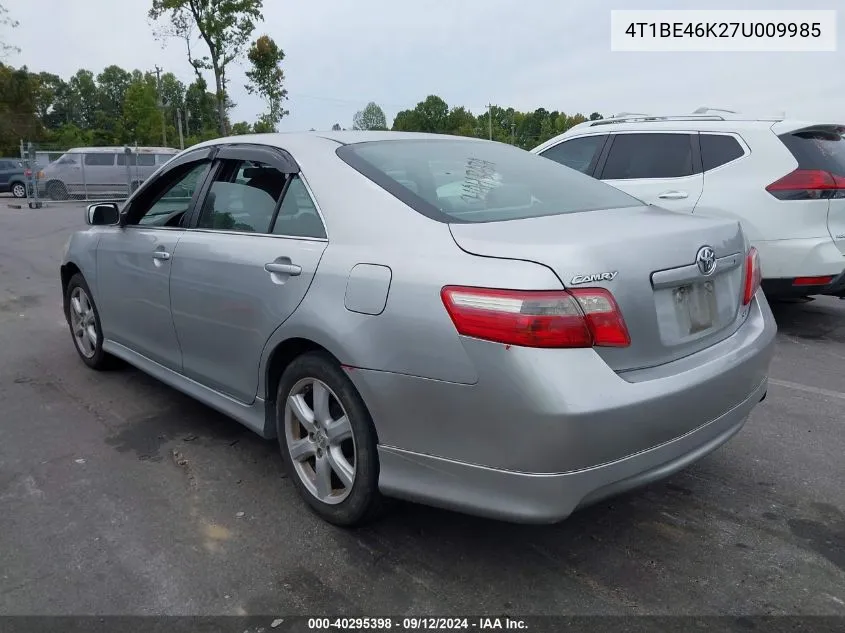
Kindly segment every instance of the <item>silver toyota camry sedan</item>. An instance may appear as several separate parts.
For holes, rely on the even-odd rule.
[[[386,498],[400,498],[495,518],[524,522],[557,522],[584,505],[669,475],[716,449],[739,431],[765,391],[776,326],[760,285],[761,265],[736,220],[683,215],[646,205],[618,190],[550,160],[504,144],[460,137],[382,132],[247,135],[220,139],[186,149],[159,169],[121,206],[105,202],[87,208],[87,228],[71,236],[60,267],[65,313],[76,349],[85,365],[100,370],[119,358],[279,443],[290,478],[309,507],[332,524],[354,525],[375,517]]]

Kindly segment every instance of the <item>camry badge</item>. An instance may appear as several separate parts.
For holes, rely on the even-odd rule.
[[[601,281],[612,281],[617,275],[619,271],[615,271],[611,272],[606,272],[583,275],[577,275],[572,278],[570,282],[571,285],[577,285]]]

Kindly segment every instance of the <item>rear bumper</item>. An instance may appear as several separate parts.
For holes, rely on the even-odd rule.
[[[845,256],[837,247],[830,235],[821,237],[794,239],[753,241],[753,245],[758,249],[765,283],[769,280],[776,280],[829,275],[839,275],[845,268]]]
[[[845,269],[838,274],[834,276],[830,283],[822,285],[794,285],[794,278],[786,278],[764,279],[762,285],[763,291],[768,297],[779,298],[799,297],[817,295],[828,295],[840,297],[845,296]]]
[[[380,487],[384,494],[495,519],[526,523],[553,523],[564,519],[574,511],[611,496],[645,485],[673,474],[720,447],[741,429],[752,409],[765,396],[767,381],[763,381],[744,401],[722,416],[683,436],[652,449],[603,465],[568,473],[554,474],[521,473],[487,468],[386,447],[379,447],[381,473]]]
[[[462,341],[480,376],[475,385],[463,385],[391,373],[357,369],[347,371],[369,407],[379,436],[381,465],[380,487],[386,494],[483,515],[515,520],[544,522],[560,520],[581,505],[669,474],[717,448],[741,427],[748,414],[763,396],[777,328],[765,298],[759,292],[742,327],[732,336],[706,350],[656,368],[618,375],[592,350],[542,350],[504,346],[470,339]]]

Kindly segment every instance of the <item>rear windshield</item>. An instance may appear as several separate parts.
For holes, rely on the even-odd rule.
[[[805,130],[783,135],[779,137],[799,163],[799,169],[818,170],[824,170],[838,175],[845,176],[845,142],[842,135],[838,130],[831,129],[829,130]]]
[[[640,201],[611,186],[548,159],[502,143],[444,139],[365,142],[343,146],[336,152],[345,162],[419,212],[440,222],[491,222],[642,205]]]

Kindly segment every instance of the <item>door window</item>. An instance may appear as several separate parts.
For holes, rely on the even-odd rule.
[[[643,133],[617,134],[613,140],[607,160],[601,175],[602,180],[631,179],[658,179],[683,177],[694,174],[693,164],[691,134]]]
[[[144,209],[137,220],[137,224],[148,226],[178,226],[180,219],[189,208],[196,189],[202,184],[202,179],[208,167],[208,161],[202,161],[198,163],[190,163],[176,169],[174,173],[165,174],[166,183],[161,189],[155,190],[152,194],[151,204],[147,206],[142,199],[138,199],[139,209]],[[134,208],[131,215],[137,217]]]
[[[583,173],[591,173],[606,140],[606,135],[591,135],[565,141],[544,151],[540,155]]]
[[[277,204],[284,188],[286,176],[278,170],[266,164],[250,161],[224,160],[204,201],[197,228],[245,232],[267,233]]]
[[[298,176],[294,176],[286,192],[272,231],[276,235],[310,238],[326,239],[326,232],[315,205],[307,189],[302,181]]]

